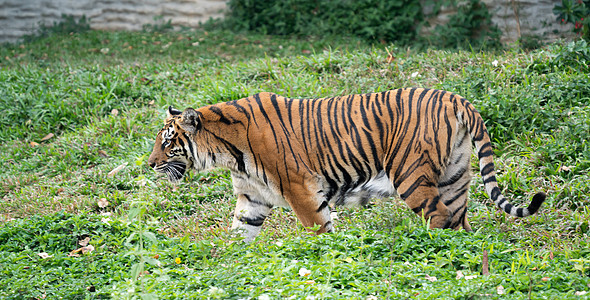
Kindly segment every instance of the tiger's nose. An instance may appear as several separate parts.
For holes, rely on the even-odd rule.
[[[151,161],[150,163],[149,161],[149,165],[152,169],[153,168],[156,166],[156,162],[155,161]]]

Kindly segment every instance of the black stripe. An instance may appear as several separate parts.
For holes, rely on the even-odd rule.
[[[360,114],[364,124],[367,129],[371,130],[371,128],[368,117],[367,112],[363,104],[368,101],[370,100],[370,94],[369,94],[364,95],[368,98],[364,99],[366,98],[363,98],[363,95],[359,95],[360,99],[359,107],[360,111]]]
[[[461,179],[467,170],[466,168],[462,167],[462,168],[447,180],[442,182],[439,182],[438,186],[439,188],[447,186],[455,183],[460,179]]]
[[[266,111],[262,102],[259,94],[254,95],[254,97],[255,100],[258,105],[259,110],[265,118],[267,121],[267,123],[270,127],[270,129],[273,134],[275,144],[278,144],[278,139],[276,133],[276,131]]]
[[[406,199],[420,186],[424,186],[429,187],[435,186],[426,176],[422,175],[417,179],[416,179],[410,187],[402,194],[400,194],[400,197],[405,200]]]
[[[480,151],[478,154],[478,158],[480,159],[484,157],[491,156],[493,155],[493,150],[488,150],[486,151]]]
[[[219,116],[221,122],[228,125],[238,123],[242,123],[241,121],[233,119],[231,120],[226,117],[223,113],[222,109],[217,106],[208,106],[209,110]]]
[[[328,221],[322,226],[325,228],[329,225],[332,224],[332,221]],[[328,232],[332,232],[332,229],[328,230],[330,231],[325,231]]]
[[[483,167],[480,172],[481,176],[484,177],[486,176],[490,173],[494,171],[494,164],[491,162],[490,162]]]
[[[237,100],[235,100],[227,102],[228,105],[233,106],[237,109],[237,111],[245,115],[248,120],[250,119],[250,115],[246,109],[244,107],[237,103]]]
[[[287,125],[286,125],[284,120],[283,119],[282,114],[278,105],[277,96],[276,94],[272,94],[271,97],[271,102],[275,110],[282,129],[289,149],[291,153],[292,157],[292,161],[294,161],[295,162],[297,171],[299,170],[299,163],[296,157],[295,151],[293,149],[291,142],[290,133],[288,132]],[[288,100],[287,98],[281,97],[281,98],[285,104]],[[283,150],[283,155],[286,156],[286,151]],[[285,156],[285,164],[287,160]]]
[[[328,206],[328,201],[323,201],[320,205],[316,211],[316,212],[320,212],[321,211]]]
[[[266,216],[260,215],[260,216],[249,218],[251,217],[246,217],[242,216],[238,218],[238,220],[248,225],[259,227],[262,225],[266,218]]]
[[[251,198],[248,194],[244,194],[244,196],[247,200],[249,202],[253,204],[261,206],[265,206],[272,209],[273,205],[268,203],[259,201]]]
[[[412,209],[413,212],[417,214],[421,212],[422,212],[426,205],[427,200],[424,200],[421,204],[420,206],[413,208]]]
[[[437,196],[433,198],[431,202],[428,206],[428,209],[425,214],[428,215],[429,215],[433,212],[437,210],[437,206],[439,202],[440,198],[440,195],[437,195]]]
[[[492,182],[496,182],[496,178],[495,176],[491,176],[489,177],[483,181],[484,185]]]
[[[187,140],[187,144],[189,147],[189,151],[190,151],[193,158],[196,156],[191,142],[190,139],[187,134],[183,132],[183,137]]]
[[[498,187],[494,187],[491,192],[491,196],[490,194],[491,199],[495,202],[501,194],[501,192]],[[506,199],[501,199],[503,200],[497,205],[500,206],[505,200]]]
[[[238,171],[243,172],[241,173],[246,173],[246,170],[244,158],[244,153],[237,148],[237,147],[226,140],[216,135],[212,132],[208,130],[204,130],[210,134],[210,135],[214,137],[223,144],[231,155],[235,158],[237,165]]]
[[[459,211],[459,210],[463,209],[463,212],[462,210],[461,214],[455,222],[450,223],[449,227],[446,228],[454,228],[463,223],[467,210],[467,206],[460,206],[457,210],[453,212],[452,216],[454,217]]]
[[[452,198],[445,201],[444,200],[444,204],[448,206],[467,192],[469,188],[470,183],[468,180],[463,186],[458,189],[460,191]]]

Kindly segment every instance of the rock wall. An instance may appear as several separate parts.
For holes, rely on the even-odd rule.
[[[563,37],[571,36],[572,24],[561,25],[556,20],[557,16],[553,14],[553,9],[556,4],[561,4],[561,0],[481,0],[485,4],[492,17],[492,21],[502,32],[502,42],[507,43],[515,42],[522,36],[537,36],[550,41]],[[428,20],[430,27],[422,29],[426,32],[437,25],[441,25],[445,23],[449,20],[450,16],[456,13],[458,9],[451,7],[443,7],[437,16]]]
[[[212,18],[221,17],[226,6],[224,0],[0,0],[0,42],[10,42],[18,40],[22,35],[33,33],[40,23],[51,25],[62,20],[62,14],[73,16],[77,19],[84,15],[90,19],[91,29],[110,30],[141,30],[144,24],[156,24],[159,17],[163,20],[171,20],[172,25],[177,26],[196,27],[200,23]]]
[[[84,15],[90,19],[91,28],[106,30],[141,30],[144,24],[154,24],[158,22],[154,19],[160,16],[162,20],[171,20],[172,25],[177,26],[196,27],[199,23],[207,20],[211,17],[221,17],[226,6],[224,0],[0,0],[0,42],[11,42],[15,41],[24,34],[32,33],[40,23],[50,25],[61,20],[63,14],[79,18]],[[493,21],[504,32],[503,41],[508,42],[517,40],[520,35],[537,35],[549,40],[554,39],[571,30],[571,26],[558,24],[552,10],[555,4],[561,3],[561,0],[483,0],[493,16]],[[448,20],[449,15],[455,12],[451,9],[446,9],[437,17],[430,24],[439,24]]]
[[[557,16],[553,14],[553,9],[556,4],[561,4],[562,0],[500,0],[482,0],[487,6],[489,11],[492,15],[492,22],[497,25],[503,33],[502,41],[507,42],[517,41],[520,36],[529,36],[534,35],[542,37],[548,40],[554,40],[565,35],[567,36],[572,30],[571,24],[567,25],[560,25],[556,20]]]

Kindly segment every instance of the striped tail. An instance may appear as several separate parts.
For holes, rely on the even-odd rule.
[[[464,122],[467,126],[471,137],[475,144],[479,160],[480,171],[486,191],[488,195],[500,209],[514,217],[526,217],[536,213],[546,198],[546,193],[540,192],[534,195],[531,202],[527,208],[517,207],[511,204],[501,193],[495,175],[495,169],[493,161],[493,152],[489,135],[482,118],[475,108],[465,99],[461,99],[461,103],[464,107],[465,116],[464,117]]]

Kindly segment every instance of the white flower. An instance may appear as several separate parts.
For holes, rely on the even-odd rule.
[[[496,67],[498,66],[498,60],[494,60],[492,63],[493,66]]]
[[[258,299],[259,300],[270,300],[270,296],[266,294],[263,294],[259,296]]]
[[[105,208],[109,203],[106,198],[101,198],[97,201],[97,205],[101,208]]]
[[[299,272],[298,272],[301,277],[305,277],[310,275],[311,273],[311,271],[303,267],[299,269]]]
[[[413,72],[411,75],[412,78],[414,78],[418,76],[420,74],[417,72]]]
[[[209,294],[214,297],[219,297],[224,295],[225,293],[225,291],[223,289],[213,286],[209,288]]]

